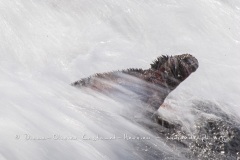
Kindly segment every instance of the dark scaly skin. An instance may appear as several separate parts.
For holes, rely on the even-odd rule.
[[[125,94],[129,94],[134,96],[130,98],[136,98],[140,100],[148,105],[151,112],[155,112],[161,106],[168,94],[172,91],[183,81],[192,73],[195,72],[198,67],[198,62],[196,58],[189,54],[181,54],[183,55],[169,56],[163,56],[159,57],[151,64],[151,68],[146,70],[138,69],[129,69],[120,71],[116,71],[107,73],[97,74],[80,80],[71,84],[74,86],[81,88],[87,87],[99,92],[103,93],[107,95],[111,95],[115,93],[124,95]]]

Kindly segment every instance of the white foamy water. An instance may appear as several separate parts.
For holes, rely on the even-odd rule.
[[[174,112],[160,108],[159,113],[170,119],[177,119],[185,124],[189,128],[195,123],[196,117],[191,111],[190,105],[193,100],[210,101],[218,104],[227,113],[231,116],[240,117],[240,63],[240,2],[236,0],[199,0],[195,1],[185,0],[152,0],[146,1],[140,0],[95,0],[91,1],[79,0],[33,0],[29,1],[17,0],[0,0],[0,7],[0,146],[0,160],[32,159],[39,160],[56,159],[60,160],[71,159],[105,159],[155,159],[160,157],[167,159],[176,156],[181,159],[185,159],[180,150],[171,147],[164,141],[140,125],[128,120],[122,116],[132,104],[123,104],[100,94],[92,92],[87,93],[70,86],[72,82],[96,73],[128,68],[149,68],[152,61],[159,56],[163,54],[173,55],[187,53],[194,55],[199,61],[200,68],[170,94],[166,101]],[[150,140],[126,140],[127,135],[146,137]],[[97,135],[107,138],[113,137],[113,140],[105,140],[97,139]],[[114,140],[114,135],[121,138]]]

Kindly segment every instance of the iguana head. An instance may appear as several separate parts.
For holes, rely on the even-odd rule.
[[[173,89],[183,81],[192,73],[196,71],[198,67],[199,66],[198,61],[196,58],[189,54],[181,54],[183,55],[167,56],[162,56],[157,58],[157,61],[156,59],[152,65],[151,63],[151,69],[161,74],[164,78],[165,79],[168,86]]]

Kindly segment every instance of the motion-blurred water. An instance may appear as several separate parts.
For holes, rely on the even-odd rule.
[[[137,0],[96,0],[92,1],[80,0],[33,0],[29,1],[19,0],[0,0],[0,7],[0,135],[0,160],[33,159],[37,160],[56,159],[79,159],[110,159],[194,159],[194,155],[200,159],[206,159],[206,155],[212,158],[235,159],[240,153],[240,148],[238,144],[226,157],[224,152],[209,152],[209,146],[198,150],[195,145],[189,148],[180,146],[163,137],[159,137],[157,132],[125,118],[124,114],[132,104],[124,104],[97,93],[81,91],[69,85],[76,80],[96,73],[128,68],[149,68],[152,61],[162,54],[177,55],[175,54],[189,53],[197,57],[200,65],[199,69],[170,94],[165,103],[170,107],[159,108],[159,114],[169,121],[175,121],[183,126],[184,132],[193,133],[197,131],[196,127],[207,119],[220,119],[226,121],[239,130],[240,108],[240,63],[240,1],[234,0],[199,0],[195,1],[187,0]],[[224,126],[229,124],[219,124],[223,134],[230,129]],[[141,140],[130,140],[128,136],[146,138]],[[99,137],[106,138],[113,140],[104,140]]]

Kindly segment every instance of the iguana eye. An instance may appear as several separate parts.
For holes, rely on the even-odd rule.
[[[185,62],[190,65],[191,63],[189,59],[185,59]]]

